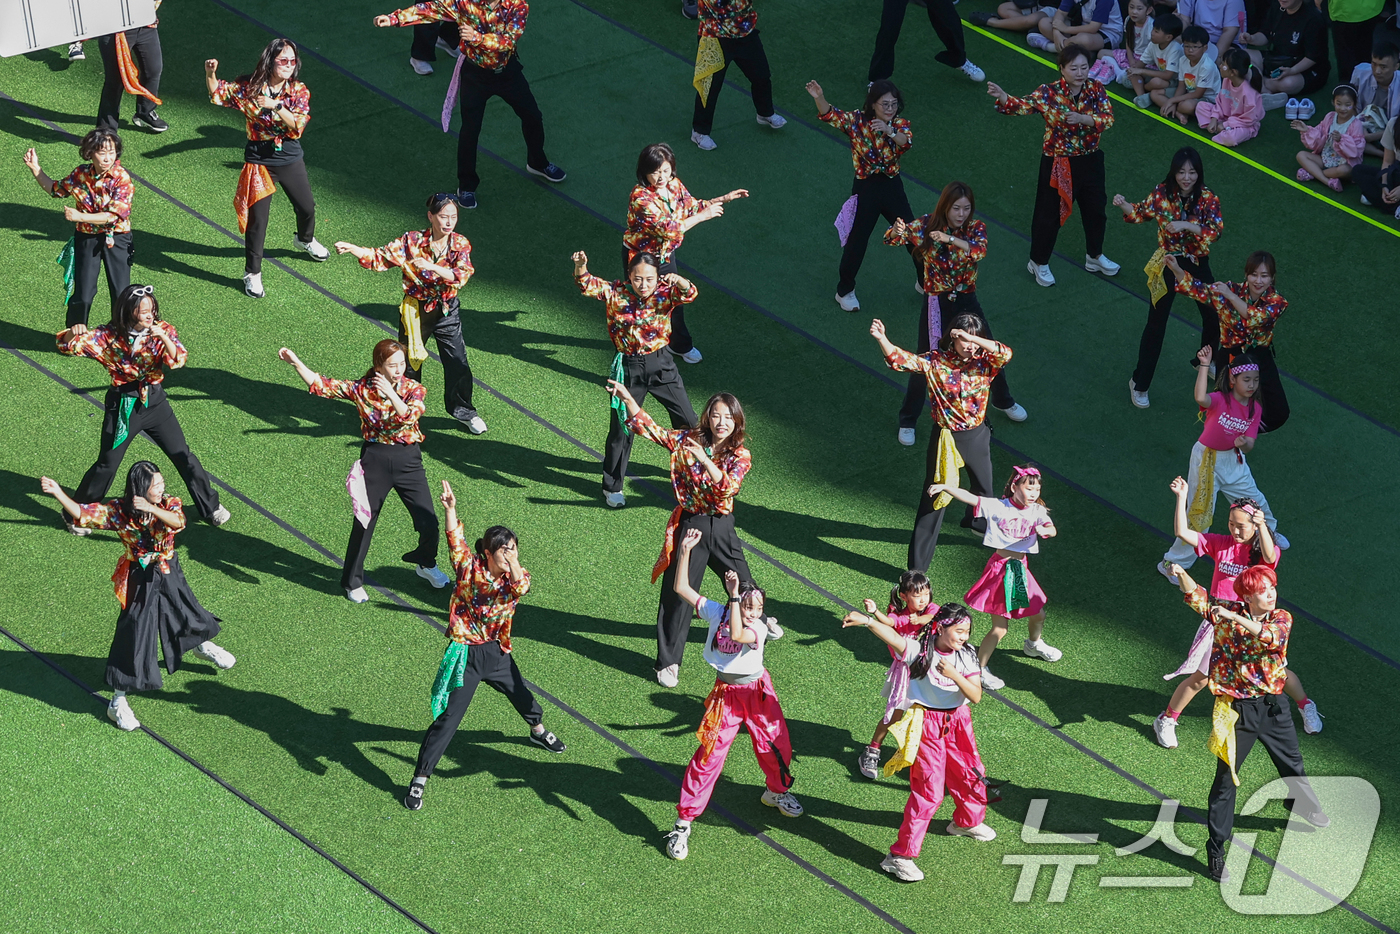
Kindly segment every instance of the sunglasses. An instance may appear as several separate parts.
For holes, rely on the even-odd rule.
[[[153,295],[154,287],[149,285],[132,287],[131,295],[134,297],[141,297]]]
[[[440,192],[431,196],[429,209],[435,213],[448,202],[456,202],[457,197],[455,193]]]
[[[274,63],[278,65],[295,65],[298,59],[294,56],[289,58],[285,57],[279,57],[274,60]]]

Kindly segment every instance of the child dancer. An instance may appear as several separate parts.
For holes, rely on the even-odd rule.
[[[1258,135],[1264,114],[1262,96],[1263,76],[1251,62],[1247,52],[1232,45],[1217,62],[1221,77],[1221,84],[1214,101],[1203,101],[1197,105],[1195,113],[1199,125],[1213,134],[1212,141],[1231,148]]]
[[[542,725],[542,708],[519,671],[512,652],[511,631],[516,605],[530,589],[530,574],[519,564],[518,541],[512,530],[502,526],[491,526],[469,551],[456,510],[456,497],[447,481],[442,481],[441,501],[445,510],[448,547],[456,584],[449,603],[448,644],[430,695],[435,718],[422,741],[414,775],[403,802],[409,810],[422,809],[425,785],[454,736],[479,684],[485,683],[508,698],[530,728],[529,741],[553,753],[563,753],[567,747]]]
[[[1325,116],[1316,127],[1310,127],[1302,120],[1292,120],[1291,127],[1300,132],[1302,142],[1306,149],[1297,153],[1296,157],[1300,167],[1296,176],[1299,182],[1321,180],[1334,191],[1342,191],[1342,181],[1351,177],[1352,168],[1362,162],[1365,146],[1364,123],[1357,115],[1357,91],[1349,85],[1342,84],[1335,89],[1332,97],[1333,111]]]
[[[1063,657],[1060,650],[1045,643],[1042,637],[1045,617],[1046,596],[1028,568],[1028,555],[1039,553],[1039,538],[1052,538],[1058,533],[1040,496],[1041,476],[1037,467],[1015,466],[999,500],[975,495],[947,484],[934,484],[927,490],[930,497],[945,493],[973,507],[977,516],[987,520],[983,544],[995,549],[978,581],[973,584],[964,598],[970,608],[998,617],[999,621],[984,638],[978,650],[983,686],[995,690],[1003,688],[1005,683],[986,667],[991,654],[1008,631],[1008,619],[1026,618],[1029,637],[1023,642],[1023,653],[1052,663]]]
[[[850,139],[855,175],[851,195],[837,220],[838,229],[844,233],[835,299],[844,312],[856,312],[860,306],[854,291],[855,281],[878,217],[882,216],[890,223],[912,220],[913,215],[900,174],[899,159],[912,145],[910,122],[900,115],[904,102],[898,88],[888,80],[875,81],[869,88],[863,108],[859,112],[842,111],[828,103],[820,86],[814,79],[805,86],[815,102],[820,119],[845,133]],[[916,258],[916,283],[922,280],[922,271]]]
[[[191,593],[176,555],[174,537],[186,524],[180,498],[166,495],[164,479],[153,463],[139,460],[129,468],[124,497],[104,502],[81,504],[65,494],[57,482],[45,476],[40,478],[42,490],[57,499],[72,522],[86,529],[103,529],[116,532],[126,549],[112,576],[120,612],[107,660],[106,681],[115,691],[106,714],[122,731],[133,731],[140,726],[129,705],[126,693],[161,689],[163,683],[157,655],[157,641],[171,675],[181,667],[181,658],[187,650],[225,670],[234,666],[236,657],[211,641],[220,631],[220,620],[208,612]]]
[[[628,265],[626,282],[616,281],[611,284],[588,273],[586,253],[580,251],[573,254],[575,279],[583,295],[605,302],[607,329],[617,352],[609,376],[624,385],[632,397],[644,402],[648,393],[654,395],[670,415],[672,429],[693,428],[698,421],[668,345],[671,338],[671,321],[683,304],[691,303],[699,296],[694,284],[674,273],[659,277],[660,263],[655,255],[645,252],[635,254]],[[610,509],[625,506],[625,496],[622,489],[632,446],[632,433],[624,426],[626,410],[619,402],[611,407],[603,464],[603,497]]]
[[[942,605],[935,617],[915,634],[905,637],[877,620],[855,611],[846,615],[842,627],[863,626],[870,629],[909,665],[906,695],[900,701],[910,709],[895,728],[901,735],[902,749],[883,767],[887,776],[909,765],[911,790],[897,839],[880,868],[903,881],[921,881],[925,876],[915,863],[928,827],[947,792],[954,798],[955,810],[946,832],[986,842],[996,839],[996,831],[985,823],[987,800],[984,770],[977,747],[967,703],[980,703],[982,686],[976,654],[968,646],[972,621],[966,608],[956,603]]]
[[[1249,468],[1245,455],[1254,448],[1263,408],[1253,399],[1259,387],[1259,364],[1251,354],[1242,354],[1220,367],[1216,392],[1207,392],[1208,370],[1212,357],[1211,347],[1202,347],[1199,352],[1195,397],[1204,414],[1204,428],[1192,451],[1187,478],[1188,523],[1190,529],[1199,532],[1208,530],[1212,522],[1216,495],[1221,492],[1235,500],[1249,498],[1258,503],[1276,545],[1285,551],[1289,546],[1288,540],[1276,531],[1277,523]],[[1178,537],[1158,565],[1159,572],[1176,584],[1171,565],[1189,568],[1196,559],[1196,549]]]
[[[705,702],[705,713],[696,735],[700,743],[683,776],[675,826],[667,836],[667,853],[672,859],[685,860],[693,821],[705,810],[723,769],[728,752],[741,726],[747,727],[767,787],[760,801],[787,817],[800,817],[804,809],[789,790],[794,782],[789,770],[793,755],[786,722],[770,676],[764,665],[763,649],[769,636],[764,617],[765,592],[750,583],[741,590],[738,574],[731,570],[723,575],[729,602],[723,606],[702,596],[688,583],[691,554],[704,535],[699,529],[689,529],[680,544],[674,590],[708,625],[703,657],[717,672],[716,682]]]
[[[926,575],[917,571],[905,571],[890,596],[889,608],[885,614],[880,613],[874,600],[864,599],[865,613],[902,636],[910,636],[930,621],[939,610],[939,605],[931,603],[931,587]],[[875,780],[879,775],[881,746],[892,724],[902,718],[907,708],[900,706],[900,696],[904,694],[908,678],[908,666],[891,646],[889,650],[893,659],[884,690],[888,703],[884,714],[879,721],[869,744],[860,754],[857,767],[865,777]]]

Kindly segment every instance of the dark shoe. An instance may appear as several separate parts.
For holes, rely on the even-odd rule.
[[[539,734],[534,733],[533,731],[529,733],[529,740],[536,745],[554,753],[563,753],[567,747],[550,731],[546,730]]]
[[[567,176],[564,170],[552,163],[548,163],[543,169],[537,169],[528,165],[526,167],[529,173],[542,177],[552,183],[559,183],[565,180]]]
[[[65,528],[70,534],[81,537],[91,535],[91,529],[77,525],[65,514],[63,520]]]
[[[967,20],[974,25],[984,28],[989,27],[989,21],[993,18],[994,14],[979,11],[971,13],[967,15]]]
[[[1219,883],[1223,883],[1229,879],[1230,875],[1228,871],[1225,867],[1225,858],[1223,854],[1221,856],[1215,857],[1208,857],[1208,874],[1211,879]]]
[[[1320,810],[1307,813],[1298,813],[1297,815],[1315,827],[1320,828],[1326,828],[1330,826],[1330,817]]]
[[[145,128],[157,134],[165,132],[169,127],[168,123],[158,116],[155,111],[151,111],[148,115],[136,114],[132,119],[133,125]]]
[[[415,783],[410,784],[409,788],[403,800],[404,806],[410,810],[420,810],[423,806],[423,796],[425,787],[425,783]]]
[[[475,192],[471,192],[459,190],[457,194],[457,201],[461,209],[468,210],[475,209],[478,204]]]
[[[682,0],[681,9],[682,15],[686,18],[693,20],[698,19],[698,0]]]

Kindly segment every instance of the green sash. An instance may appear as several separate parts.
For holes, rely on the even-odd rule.
[[[1006,609],[1008,613],[1029,607],[1029,596],[1025,578],[1026,566],[1022,561],[1015,559],[1008,559],[1004,567],[1004,592]]]
[[[75,238],[70,237],[55,261],[62,267],[64,284],[66,289],[65,305],[70,301],[75,291],[75,269],[76,261]]]
[[[453,690],[463,686],[469,647],[465,644],[449,641],[432,688],[431,703],[434,720],[447,709],[449,696]]]
[[[627,425],[627,406],[619,397],[611,396],[610,407],[616,415],[621,426],[625,437],[630,436],[631,432]],[[619,383],[625,385],[625,370],[623,364],[623,354],[619,351],[614,358],[610,373],[610,379]]]

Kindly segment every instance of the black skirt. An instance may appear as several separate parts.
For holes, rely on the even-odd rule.
[[[162,573],[158,559],[145,568],[133,563],[128,570],[127,605],[119,617],[108,657],[106,681],[114,690],[143,691],[161,688],[163,684],[157,654],[157,637],[168,673],[178,671],[183,653],[220,633],[220,621],[205,609],[191,593],[176,556],[168,560],[169,573]]]

